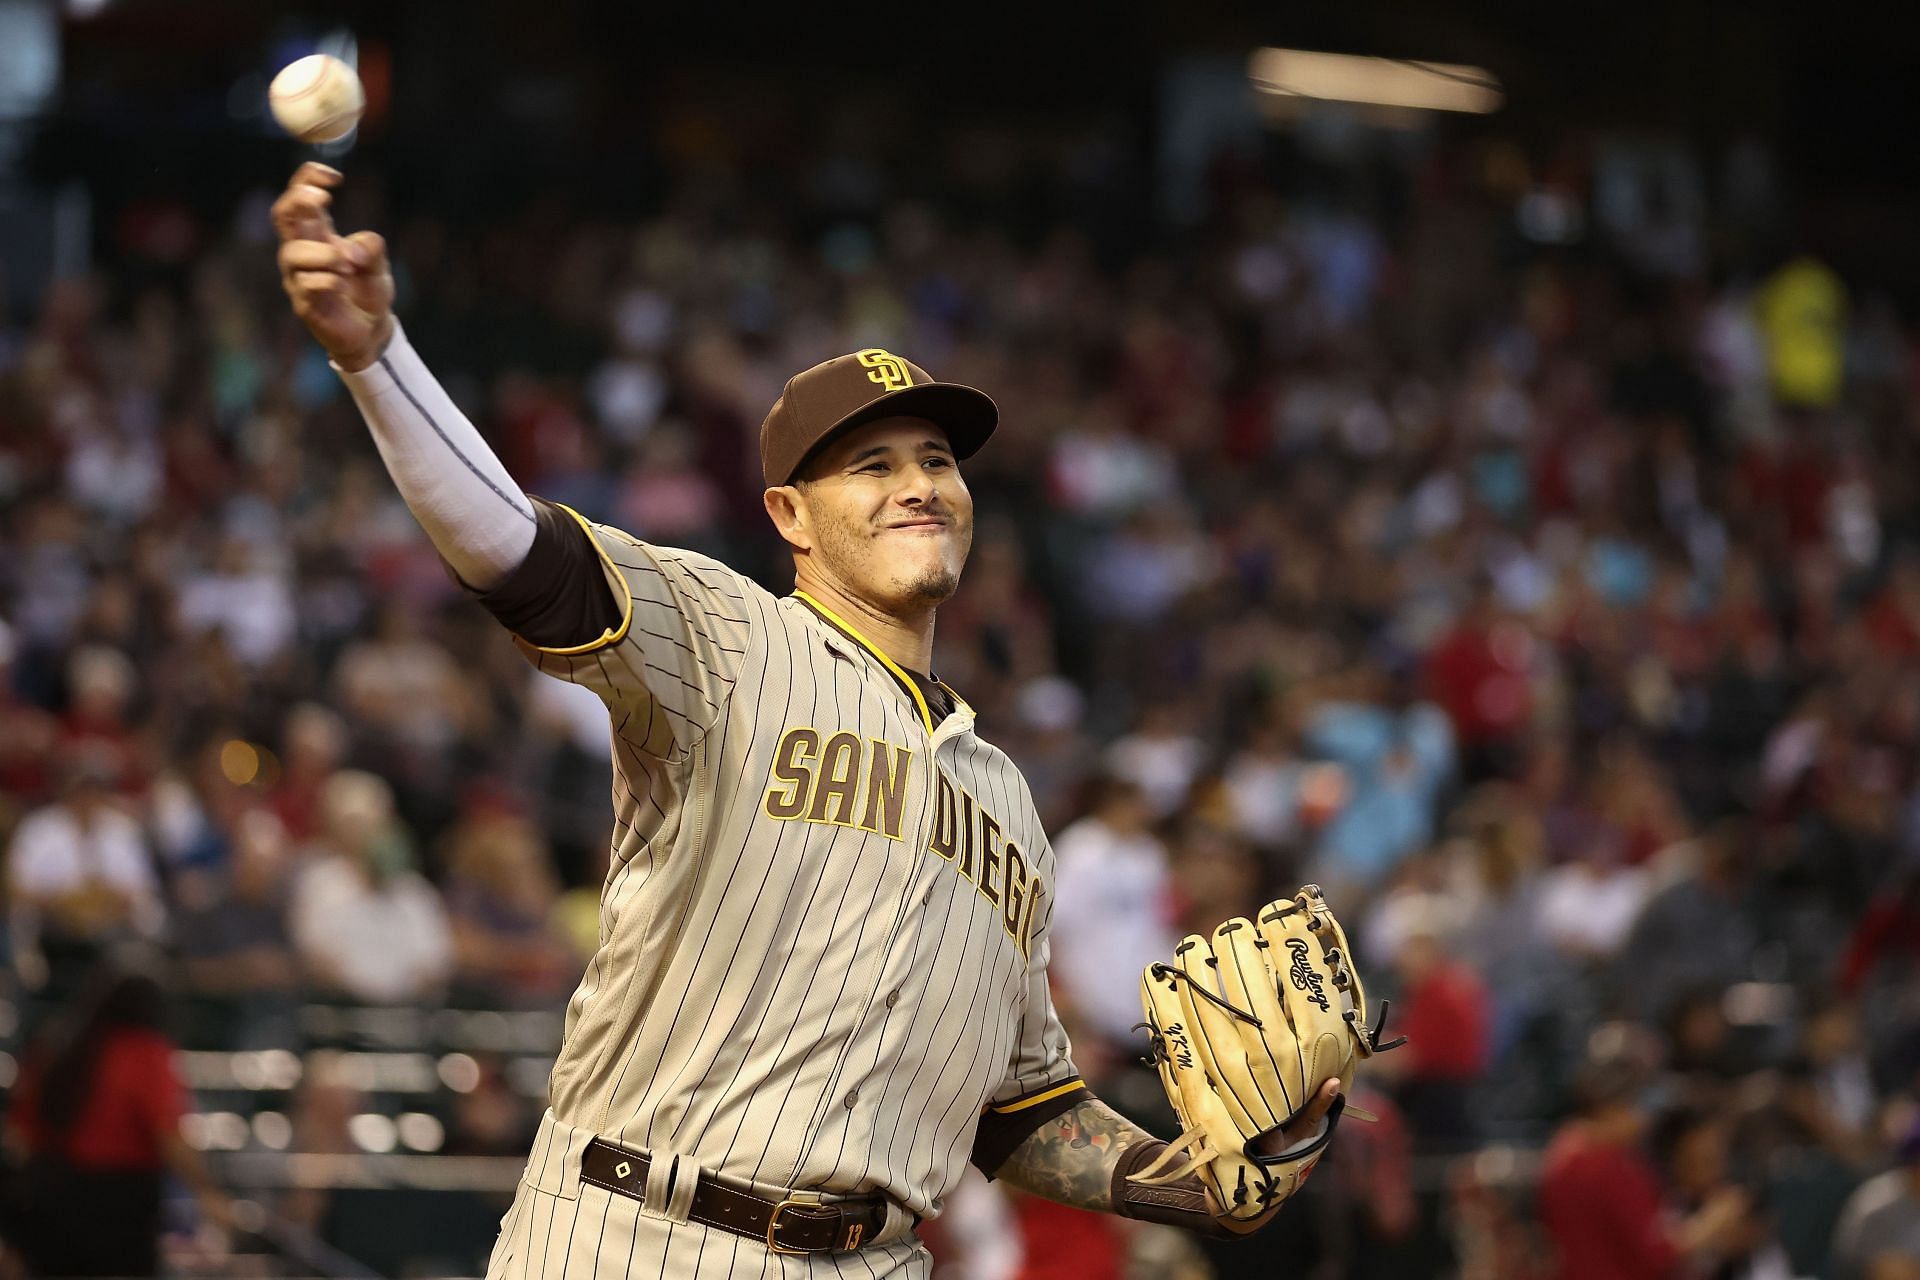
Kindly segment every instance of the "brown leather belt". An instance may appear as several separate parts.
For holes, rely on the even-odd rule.
[[[703,1173],[695,1190],[689,1213],[690,1220],[760,1241],[778,1254],[848,1251],[874,1242],[887,1221],[887,1201],[880,1197],[863,1197],[826,1204],[789,1198],[773,1201]],[[596,1138],[589,1141],[582,1158],[581,1180],[644,1203],[650,1157]]]

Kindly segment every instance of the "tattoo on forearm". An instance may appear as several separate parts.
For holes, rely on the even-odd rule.
[[[1065,1205],[1097,1211],[1111,1211],[1111,1180],[1122,1150],[1151,1136],[1096,1099],[1088,1099],[1048,1122],[1027,1138],[997,1172],[998,1178],[1022,1190]]]

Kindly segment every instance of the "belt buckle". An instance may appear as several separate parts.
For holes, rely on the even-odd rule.
[[[770,1250],[777,1255],[802,1255],[812,1253],[811,1249],[782,1246],[777,1241],[776,1236],[781,1213],[790,1207],[806,1207],[810,1202],[789,1197],[783,1199],[776,1204],[768,1221],[765,1241]]]

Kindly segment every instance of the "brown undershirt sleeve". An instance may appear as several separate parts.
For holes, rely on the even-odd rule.
[[[586,530],[564,510],[549,501],[533,497],[537,523],[534,541],[525,560],[494,588],[472,593],[510,631],[532,644],[547,648],[562,648],[591,643],[620,624],[623,612],[606,578],[603,562]]]
[[[1093,1095],[1076,1077],[1061,1085],[1048,1086],[1032,1099],[1019,1099],[987,1108],[981,1116],[970,1161],[991,1180],[1016,1149],[1046,1123]]]

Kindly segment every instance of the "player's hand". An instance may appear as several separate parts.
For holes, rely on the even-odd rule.
[[[342,181],[342,174],[326,165],[308,161],[298,169],[273,207],[272,218],[281,242],[279,261],[283,284],[295,312],[338,366],[350,372],[365,368],[376,361],[392,336],[394,287],[383,238],[367,230],[343,237],[336,232],[331,215],[332,189]]]
[[[1294,1123],[1258,1144],[1261,1154],[1274,1154],[1313,1137],[1341,1093],[1341,1080],[1334,1078],[1326,1081],[1312,1102]],[[1208,1193],[1209,1205],[1215,1212],[1216,1221],[1233,1234],[1248,1234],[1267,1224],[1284,1206],[1284,1201],[1276,1204],[1260,1217],[1245,1221],[1239,1221],[1220,1215],[1209,1188]]]

